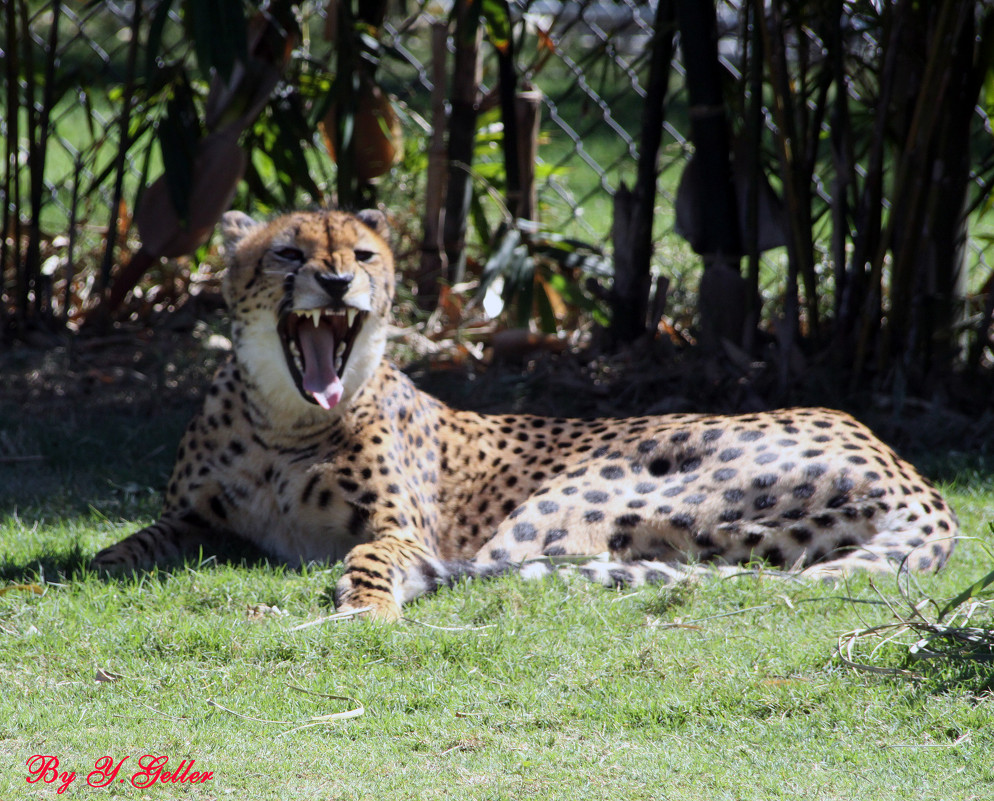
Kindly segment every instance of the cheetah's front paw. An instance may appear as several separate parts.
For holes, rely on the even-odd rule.
[[[336,611],[340,613],[353,612],[358,616],[367,616],[375,619],[387,621],[395,621],[401,618],[401,608],[390,592],[374,587],[364,587],[353,581],[352,577],[347,572],[339,581],[335,589]]]

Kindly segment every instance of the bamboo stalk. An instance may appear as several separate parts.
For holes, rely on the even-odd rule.
[[[448,263],[448,278],[453,284],[463,280],[465,269],[465,240],[472,187],[469,169],[472,165],[475,140],[478,89],[480,81],[482,29],[475,3],[457,3],[455,34],[455,52],[448,148],[448,185],[443,233],[443,241]]]
[[[40,279],[41,220],[43,201],[44,179],[55,78],[56,49],[58,42],[59,21],[61,16],[61,0],[53,0],[51,8],[52,20],[45,56],[45,70],[41,109],[29,142],[30,204],[31,213],[24,269],[27,275],[29,287],[34,289],[33,314],[38,322],[43,315],[51,314],[51,309],[42,309],[43,300],[39,285]]]
[[[19,240],[18,220],[20,214],[19,157],[17,144],[19,140],[19,120],[18,83],[19,55],[17,47],[10,47],[5,60],[6,73],[5,116],[7,124],[4,158],[3,210],[2,227],[0,234],[0,319],[3,323],[3,330],[7,330],[7,312],[9,299],[6,291],[8,263],[13,265],[15,299],[20,278]],[[6,42],[17,41],[17,7],[14,0],[3,0],[6,29]],[[13,239],[13,258],[8,258],[12,251],[7,243]]]
[[[446,185],[446,140],[447,118],[445,103],[445,94],[447,79],[446,63],[448,28],[447,22],[434,22],[431,27],[432,74],[431,111],[432,131],[429,145],[420,269],[418,277],[418,304],[425,309],[433,306],[438,294],[437,281],[446,271],[447,265],[446,254],[442,247],[442,214]]]
[[[133,14],[131,24],[131,39],[129,45],[125,85],[123,90],[119,123],[119,137],[115,168],[115,182],[107,230],[104,254],[102,259],[99,286],[102,293],[109,285],[115,247],[117,243],[121,201],[123,197],[123,184],[126,158],[126,154],[130,146],[130,124],[136,76],[137,55],[139,48],[139,33],[142,11],[142,0],[134,0]]]
[[[652,232],[658,173],[658,156],[665,117],[665,103],[673,54],[676,7],[674,0],[660,0],[656,10],[654,29],[655,35],[650,43],[649,78],[642,122],[636,183],[632,192],[622,185],[615,197],[612,231],[615,259],[615,278],[611,293],[612,311],[610,337],[616,343],[631,342],[644,332],[648,315],[651,259],[653,246]]]
[[[755,334],[761,312],[761,298],[759,288],[760,253],[759,248],[759,187],[761,178],[760,157],[762,129],[763,92],[763,0],[748,0],[746,14],[751,26],[748,32],[749,42],[748,59],[745,69],[748,76],[749,96],[744,130],[747,186],[747,196],[743,245],[747,259],[746,320],[743,342],[744,350],[749,354],[753,350]],[[743,40],[747,34],[743,30]]]
[[[924,74],[920,82],[910,125],[896,165],[896,174],[891,197],[903,200],[908,216],[901,218],[902,238],[895,249],[893,241],[897,216],[892,210],[883,229],[870,270],[871,292],[881,285],[886,252],[893,248],[895,252],[891,273],[890,317],[878,355],[878,369],[882,371],[890,364],[893,337],[906,332],[913,280],[911,255],[920,244],[922,216],[924,212],[922,201],[925,180],[920,159],[927,150],[941,106],[944,84],[948,82],[948,43],[955,24],[953,17],[956,0],[944,0],[931,40],[934,45],[930,48]],[[856,354],[854,380],[865,365],[872,328],[871,322],[865,314]],[[900,46],[896,39],[892,47]]]

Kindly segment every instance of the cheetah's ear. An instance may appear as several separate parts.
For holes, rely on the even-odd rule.
[[[376,209],[367,209],[356,212],[355,216],[364,224],[382,237],[386,237],[389,233],[390,229],[385,216],[382,212]]]
[[[221,217],[221,230],[225,252],[228,259],[232,258],[238,245],[248,233],[261,225],[250,217],[239,211],[228,211]]]

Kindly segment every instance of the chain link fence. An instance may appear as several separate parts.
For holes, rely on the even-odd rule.
[[[163,61],[188,59],[192,48],[175,7],[159,21],[160,3],[117,0],[89,4],[37,1],[27,4],[27,16],[14,13],[15,3],[5,3],[4,99],[8,113],[0,117],[0,138],[4,142],[2,264],[6,297],[17,297],[15,266],[25,259],[22,242],[26,228],[36,224],[42,232],[37,284],[20,294],[22,302],[39,303],[58,272],[66,272],[64,314],[68,305],[68,287],[97,280],[93,262],[99,260],[104,277],[110,269],[113,241],[105,248],[100,241],[133,206],[139,191],[162,171],[155,126],[162,109],[141,104],[149,88],[136,85],[148,71],[134,61],[149,57],[143,47],[154,24],[167,31],[156,57]],[[608,247],[612,220],[611,198],[622,181],[634,182],[654,4],[631,0],[560,2],[549,0],[511,0],[512,15],[525,33],[518,51],[520,76],[540,90],[542,118],[537,171],[538,219],[543,227]],[[402,4],[408,13],[391,8],[379,37],[382,56],[377,78],[403,112],[407,148],[425,151],[432,126],[429,103],[434,75],[430,29],[448,18],[448,5],[424,1]],[[656,222],[658,264],[691,255],[688,247],[664,236],[673,230],[676,188],[690,151],[679,50],[670,83]],[[298,12],[307,35],[299,47],[301,57],[331,64],[332,47],[322,34],[328,11],[324,2],[304,2]],[[730,75],[738,75],[738,3],[719,4],[720,60]],[[480,147],[475,178],[484,184],[499,163],[499,153]],[[989,275],[984,239],[968,240],[975,274]],[[314,179],[324,198],[303,197],[302,202],[326,202],[332,195],[330,160],[324,158],[324,179]],[[497,78],[485,61],[481,91],[484,99]],[[37,64],[20,63],[29,51],[12,45],[29,36]],[[831,186],[815,172],[816,191],[828,200]],[[978,124],[991,132],[991,120],[978,108]],[[771,269],[781,270],[783,257],[774,251]],[[481,133],[497,120],[481,116]],[[867,49],[878,46],[868,33],[863,34]],[[848,85],[854,100],[859,101],[857,83]],[[316,134],[314,152],[324,152]],[[766,126],[773,127],[772,115],[766,111]]]

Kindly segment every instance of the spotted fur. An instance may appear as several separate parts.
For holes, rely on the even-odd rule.
[[[834,410],[803,408],[736,416],[690,415],[584,420],[517,415],[489,416],[452,410],[420,390],[383,358],[394,281],[393,262],[378,216],[315,212],[286,215],[264,225],[232,212],[222,222],[229,262],[224,291],[232,318],[234,358],[217,373],[202,408],[183,436],[159,521],[95,555],[93,567],[105,570],[138,570],[182,560],[201,551],[224,554],[241,538],[292,564],[345,560],[345,572],[336,592],[340,610],[367,608],[380,617],[397,618],[402,604],[460,575],[492,575],[512,568],[545,573],[551,558],[609,556],[578,568],[607,584],[669,581],[699,571],[698,563],[725,565],[758,560],[811,575],[840,575],[858,568],[936,570],[948,559],[957,530],[956,516],[930,483],[852,417]],[[360,310],[365,315],[341,375],[342,399],[326,411],[295,382],[277,326],[288,312],[312,313],[315,308]],[[334,278],[337,298],[324,291]]]

